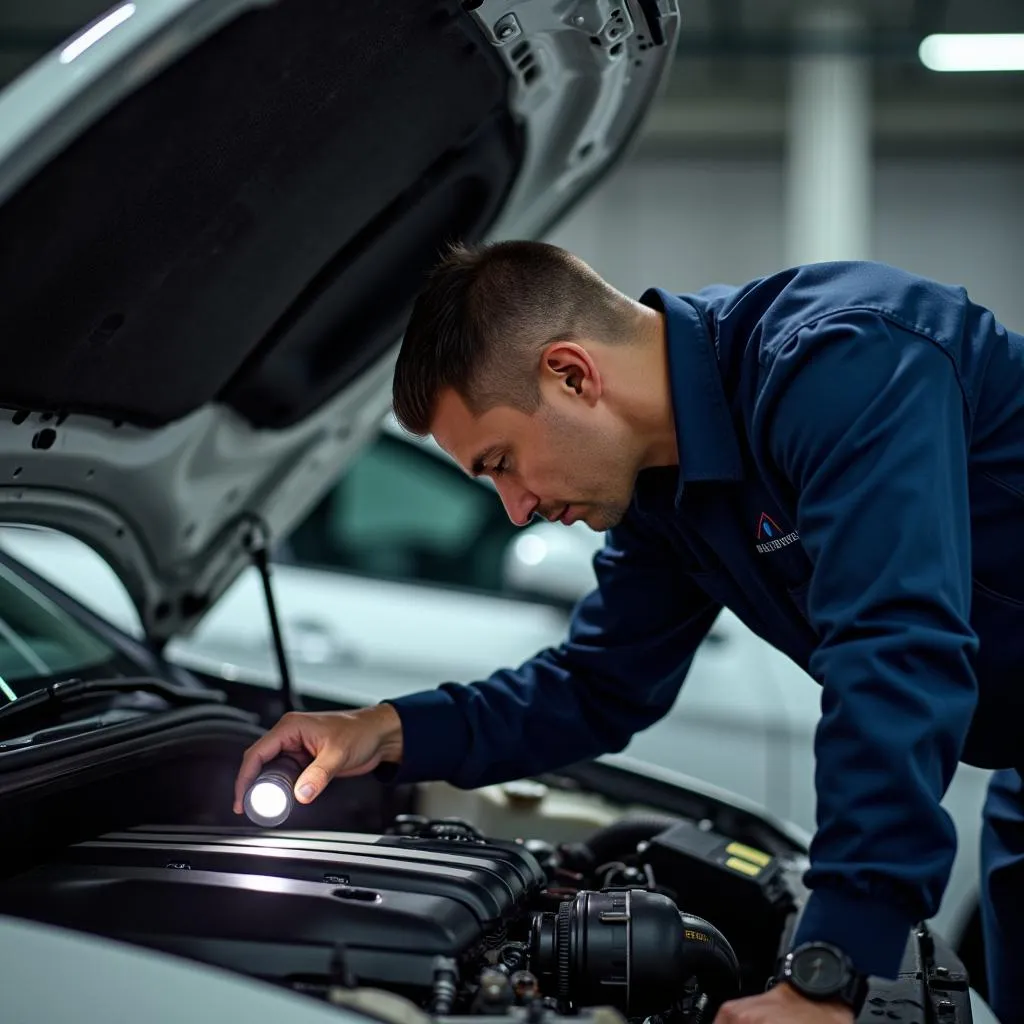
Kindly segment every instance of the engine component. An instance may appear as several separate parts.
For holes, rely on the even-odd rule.
[[[539,986],[538,979],[530,971],[520,970],[511,974],[509,979],[515,1001],[521,1006],[538,997],[539,993]]]
[[[289,817],[294,801],[294,787],[303,768],[297,759],[287,754],[283,754],[266,764],[255,781],[250,786],[244,795],[243,806],[247,817],[256,824],[265,827],[275,827],[281,824]]]
[[[452,958],[439,956],[434,959],[434,974],[432,992],[431,1011],[435,1014],[443,1014],[452,1012],[458,993],[458,969],[456,961]]]
[[[460,1014],[456,1016],[432,1015],[407,999],[385,990],[365,988],[348,989],[338,988],[331,990],[327,1000],[333,1005],[355,1010],[386,1024],[495,1024],[494,1014]],[[503,1014],[504,1024],[627,1024],[626,1019],[612,1007],[586,1008],[563,1017],[538,1000],[526,1006],[511,1006]]]
[[[515,996],[509,975],[503,971],[493,968],[486,968],[481,972],[477,994],[472,1007],[472,1013],[492,1015],[503,1014],[508,1007],[513,1003]]]
[[[538,1000],[525,1007],[511,1007],[503,1017],[504,1024],[627,1024],[627,1020],[622,1016],[620,1012],[609,1006],[586,1008],[568,1015],[561,1015]],[[495,1017],[487,1015],[460,1015],[456,1017],[435,1018],[436,1024],[495,1024]]]
[[[573,870],[590,873],[600,866],[623,855],[635,852],[637,844],[670,829],[679,822],[678,818],[650,814],[624,817],[596,831],[583,842],[564,845],[561,850],[564,865]]]
[[[425,839],[434,839],[475,843],[486,843],[485,839],[473,825],[463,819],[454,817],[433,820],[422,815],[403,814],[396,817],[392,827],[392,832],[397,835]]]
[[[642,860],[651,867],[660,886],[671,886],[679,902],[693,913],[710,918],[730,937],[745,973],[754,973],[756,964],[761,974],[770,973],[770,966],[764,963],[764,951],[776,943],[795,907],[792,891],[787,881],[784,863],[771,854],[686,821],[680,821],[656,835],[643,847]]]
[[[682,913],[666,896],[638,889],[585,891],[562,903],[556,913],[535,914],[530,937],[530,964],[545,991],[554,990],[561,1001],[574,1005],[613,1005],[631,1016],[646,1015],[670,1008],[680,997],[685,980],[699,973],[704,988],[718,1002],[740,993],[740,975],[736,957],[724,936],[704,920]]]
[[[424,1000],[440,996],[438,1013],[450,1012],[455,979],[439,977],[437,956],[461,964],[526,910],[545,878],[535,860],[518,844],[465,845],[451,841],[341,833],[167,827],[115,833],[67,848],[55,860],[0,883],[0,911],[120,938],[242,972],[282,981],[295,977],[327,980],[334,976],[337,948],[343,943],[345,965],[358,983],[421,992]]]

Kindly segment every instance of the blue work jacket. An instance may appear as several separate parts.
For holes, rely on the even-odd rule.
[[[954,858],[956,833],[940,802],[960,759],[986,768],[1024,765],[1024,339],[958,289],[876,263],[844,262],[796,267],[737,288],[716,286],[682,296],[651,288],[640,301],[664,312],[680,466],[642,471],[627,515],[595,559],[598,587],[576,607],[566,643],[472,685],[453,684],[392,701],[403,721],[404,755],[396,780],[445,779],[465,788],[540,772],[625,747],[633,735],[661,718],[673,705],[697,647],[723,605],[822,685],[822,717],[815,736],[817,821],[807,882],[812,891],[795,941],[826,940],[841,946],[864,972],[895,976],[910,925],[936,912]]]

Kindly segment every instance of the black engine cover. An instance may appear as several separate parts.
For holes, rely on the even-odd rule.
[[[151,827],[112,834],[68,848],[58,858],[0,884],[0,911],[121,939],[271,979],[326,979],[336,970],[338,954],[359,983],[418,988],[432,984],[434,956],[461,958],[500,933],[504,922],[520,913],[545,879],[537,861],[517,843],[469,843],[350,833]]]

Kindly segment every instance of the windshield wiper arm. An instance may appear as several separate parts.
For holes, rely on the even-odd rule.
[[[226,695],[222,691],[210,690],[200,690],[176,685],[156,678],[144,677],[116,677],[118,678],[93,680],[71,679],[62,681],[28,692],[0,709],[0,721],[52,705],[56,706],[76,697],[107,692],[147,692],[157,695],[178,706],[211,703],[226,703]]]

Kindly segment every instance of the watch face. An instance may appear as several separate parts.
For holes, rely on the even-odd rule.
[[[836,992],[844,983],[846,976],[845,964],[835,953],[826,948],[817,947],[801,951],[792,961],[790,971],[794,981],[809,994],[828,994]]]

